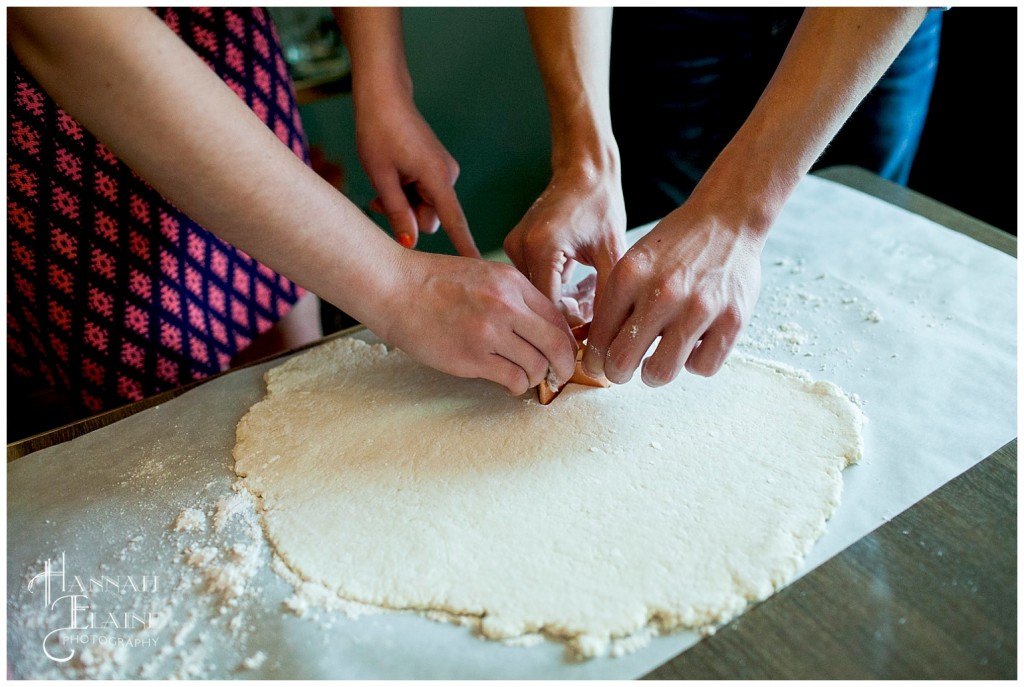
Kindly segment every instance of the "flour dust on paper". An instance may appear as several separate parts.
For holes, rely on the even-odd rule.
[[[685,628],[711,630],[788,582],[839,504],[843,469],[861,456],[862,411],[836,386],[780,365],[734,355],[714,378],[685,377],[657,390],[636,381],[609,389],[570,387],[552,405],[541,407],[531,395],[513,399],[493,383],[452,378],[418,364],[401,351],[342,337],[296,357],[267,373],[267,395],[239,422],[234,453],[236,472],[260,501],[266,534],[287,568],[304,581],[324,587],[344,600],[394,609],[418,610],[433,618],[469,618],[483,637],[532,643],[537,634],[562,641],[579,656],[590,657],[638,647],[653,634]]]

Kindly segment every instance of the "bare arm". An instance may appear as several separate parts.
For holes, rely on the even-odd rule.
[[[621,187],[618,151],[611,128],[608,89],[612,8],[573,8],[527,8],[525,13],[548,102],[552,139],[552,178],[547,188],[505,240],[505,250],[516,265],[551,300],[558,301],[562,283],[570,278],[575,261],[597,268],[597,293],[599,297],[613,266],[625,250],[625,213]]]
[[[612,382],[627,382],[658,335],[662,337],[657,350],[643,365],[643,380],[654,387],[672,380],[684,365],[692,372],[709,376],[719,369],[753,310],[760,286],[760,254],[770,228],[792,191],[851,113],[888,68],[923,19],[926,8],[807,8],[773,77],[749,117],[702,178],[687,203],[671,213],[625,255],[614,270],[595,315],[584,363],[591,372],[604,372]]]
[[[135,8],[22,8],[9,11],[8,41],[20,59],[52,97],[168,199],[211,231],[349,312],[382,337],[426,363],[455,375],[491,379],[518,393],[542,379],[550,366],[566,379],[572,374],[574,342],[555,309],[511,269],[481,261],[405,251],[388,239],[355,206],[296,158],[198,57],[149,11]]]
[[[700,192],[722,199],[735,195],[736,188],[743,188],[746,207],[740,208],[745,224],[753,225],[755,230],[766,233],[794,188],[866,95],[880,79],[925,17],[926,8],[806,8],[775,74],[747,120],[702,180]]]
[[[198,57],[150,12],[141,10],[80,9],[11,9],[8,40],[20,59],[54,99],[175,205],[226,240],[301,282],[359,318],[372,315],[350,295],[368,291],[379,291],[389,286],[362,269],[337,274],[331,267],[344,261],[341,256],[360,247],[367,260],[395,269],[395,251],[354,206],[301,162]]]

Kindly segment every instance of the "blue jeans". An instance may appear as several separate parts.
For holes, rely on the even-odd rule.
[[[802,8],[618,8],[614,10],[611,76],[612,124],[622,157],[622,172],[629,227],[660,218],[683,203],[709,166],[745,120],[773,74],[802,14]],[[858,165],[905,185],[921,136],[937,68],[942,11],[932,10],[897,59],[821,156],[815,167],[843,164]]]

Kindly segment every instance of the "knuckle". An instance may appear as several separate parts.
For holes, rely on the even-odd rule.
[[[738,333],[743,326],[744,322],[743,314],[738,306],[734,304],[725,308],[719,316],[719,318],[724,329],[731,333]]]
[[[549,237],[535,224],[526,231],[523,238],[524,247],[527,252],[532,255],[542,253],[550,249],[550,244]]]
[[[495,337],[511,335],[511,329],[515,321],[522,316],[522,311],[507,292],[498,285],[494,285],[481,293],[478,302],[479,317],[491,323],[496,330]]]
[[[524,394],[530,387],[529,380],[523,370],[511,370],[507,376],[504,385],[512,395],[517,396]]]
[[[511,231],[505,238],[502,245],[505,252],[508,255],[514,260],[518,257],[519,239],[515,231]]]
[[[710,318],[713,313],[713,307],[709,299],[704,295],[699,293],[695,293],[688,299],[687,312],[691,318],[700,321],[704,321]]]
[[[492,263],[492,273],[494,277],[493,284],[491,284],[492,290],[502,294],[504,293],[504,283],[510,280],[514,281],[519,274],[518,270],[511,265],[503,263]]]
[[[504,283],[501,293],[502,298],[509,299],[510,296],[509,287],[513,287],[519,289],[529,285],[529,283],[525,276],[514,266],[502,263],[500,267],[499,275]]]
[[[639,278],[644,272],[643,266],[644,260],[640,259],[636,253],[628,252],[617,263],[611,278],[627,281],[632,281]]]
[[[665,300],[669,302],[679,302],[685,300],[688,294],[685,277],[681,273],[672,272],[674,273],[660,275],[654,282],[651,292],[652,297],[659,300]]]
[[[453,160],[436,159],[426,168],[433,179],[438,180],[444,180],[449,183],[453,180]]]
[[[490,344],[500,340],[501,332],[494,319],[486,312],[477,312],[468,322],[467,327],[465,331],[474,332],[479,338],[481,348],[491,348]]]
[[[495,322],[506,315],[509,308],[505,294],[499,285],[495,284],[482,291],[479,298],[479,319],[491,323]]]

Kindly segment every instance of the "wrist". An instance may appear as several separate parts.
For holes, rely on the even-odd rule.
[[[395,127],[419,113],[412,98],[411,86],[409,90],[397,85],[383,88],[373,87],[359,88],[353,87],[353,104],[357,138],[357,143],[361,146],[381,136],[393,136]]]
[[[775,151],[769,150],[758,140],[747,142],[737,135],[716,159],[695,188],[687,203],[704,207],[714,214],[722,217],[729,225],[763,243],[787,200],[806,171],[792,167],[780,161],[780,155]]]
[[[407,106],[413,103],[413,83],[407,69],[402,64],[388,63],[357,70],[353,67],[352,78],[352,91],[355,108],[367,105],[386,108],[398,106]]]
[[[601,127],[592,123],[574,128],[562,134],[553,133],[551,167],[554,176],[574,176],[581,175],[589,179],[605,176],[618,180],[620,173],[620,161],[618,147],[610,128]]]
[[[387,236],[379,227],[359,212],[355,217],[340,213],[342,227],[334,222],[334,230],[340,234],[331,240],[330,232],[318,232],[315,240],[305,246],[310,250],[299,272],[308,278],[299,281],[319,295],[353,317],[383,339],[389,340],[391,323],[395,320],[397,306],[403,302],[403,286],[406,282],[406,256],[414,252],[401,247]],[[294,251],[300,257],[303,251]]]
[[[384,244],[379,258],[372,263],[372,268],[368,263],[360,290],[349,294],[356,303],[349,312],[354,315],[356,310],[362,311],[362,318],[356,318],[381,339],[387,343],[397,345],[396,325],[408,316],[403,311],[405,305],[410,302],[410,294],[418,293],[418,285],[413,285],[413,277],[417,272],[416,263],[423,257],[422,253],[404,248],[380,234]]]

